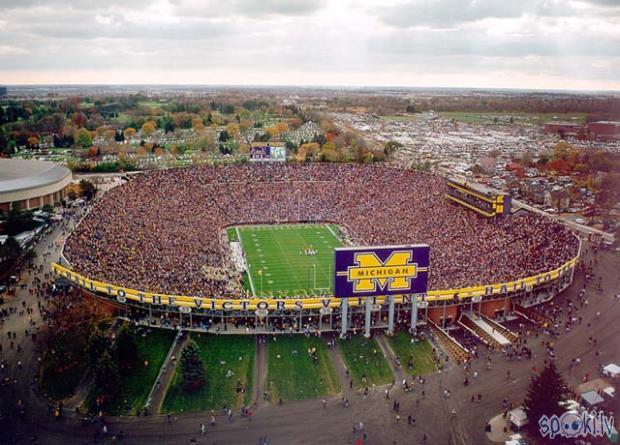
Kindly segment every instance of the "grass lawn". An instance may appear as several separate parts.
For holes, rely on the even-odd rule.
[[[338,342],[342,356],[351,376],[355,388],[360,388],[381,385],[391,383],[394,378],[393,374],[380,347],[374,338],[367,339],[361,335],[356,335],[349,339],[339,340]],[[363,376],[366,376],[366,382],[364,382]]]
[[[254,295],[261,296],[270,295],[283,296],[288,295],[319,294],[323,292],[331,292],[333,287],[333,250],[343,244],[338,236],[339,230],[337,226],[325,224],[288,224],[286,225],[262,225],[242,227],[235,229],[228,229],[229,239],[236,240],[239,236],[249,267],[247,284]],[[316,255],[299,254],[309,247],[317,251]]]
[[[338,376],[330,360],[328,350],[322,339],[314,336],[309,338],[301,335],[289,336],[277,336],[275,341],[269,340],[267,346],[268,356],[267,375],[268,389],[272,402],[276,403],[280,398],[285,401],[313,398],[334,395],[341,390]],[[308,350],[315,347],[318,358],[318,364],[314,365]]]
[[[167,102],[163,102],[151,100],[144,100],[146,101],[142,101],[138,102],[138,106],[140,106],[154,109],[159,108],[167,104]]]
[[[39,386],[42,394],[54,400],[61,400],[71,396],[75,393],[76,388],[83,377],[86,370],[86,358],[84,357],[82,361],[71,366],[62,372],[55,372],[52,368],[50,361],[49,353],[46,352],[42,360]]]
[[[121,370],[121,379],[120,383],[121,391],[121,397],[115,405],[110,408],[110,414],[120,414],[135,413],[136,409],[143,409],[151,389],[156,380],[157,376],[174,339],[176,332],[164,329],[157,329],[149,332],[144,337],[139,333],[136,334],[136,341],[139,358],[135,367],[128,370]],[[144,366],[146,360],[149,366]]]
[[[192,333],[191,337],[199,347],[201,356],[205,366],[206,385],[200,390],[194,393],[186,393],[182,387],[182,377],[178,365],[162,406],[163,412],[201,411],[211,409],[220,409],[226,407],[237,408],[252,401],[253,373],[255,350],[255,337],[249,336],[196,334]],[[246,389],[245,393],[237,393],[237,384],[238,380],[245,384]],[[233,372],[233,377],[225,377],[229,369]]]
[[[447,119],[452,119],[463,122],[486,124],[494,124],[494,119],[498,118],[498,124],[507,124],[512,116],[514,125],[543,125],[548,122],[556,121],[569,122],[580,124],[585,123],[586,113],[539,113],[517,112],[512,113],[508,112],[439,112],[438,114]]]
[[[388,338],[391,347],[394,352],[401,360],[401,365],[406,372],[411,375],[425,375],[434,372],[436,369],[433,357],[432,347],[429,341],[425,339],[415,343],[411,343],[411,335],[401,332],[396,335]],[[413,356],[413,369],[407,367],[410,356]]]
[[[389,121],[408,122],[416,120],[419,118],[420,114],[409,114],[405,115],[386,115],[380,116],[380,119],[385,121]]]

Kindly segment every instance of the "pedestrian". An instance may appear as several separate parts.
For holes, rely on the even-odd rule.
[[[206,433],[206,427],[204,423],[201,423],[200,426],[200,431],[201,435],[205,435]]]

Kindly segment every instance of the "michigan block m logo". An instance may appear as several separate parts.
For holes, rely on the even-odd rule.
[[[353,283],[353,292],[372,292],[377,290],[377,284],[381,290],[397,291],[400,290],[408,290],[410,287],[410,280],[417,277],[418,270],[417,263],[412,263],[412,259],[413,254],[411,250],[397,250],[392,252],[385,262],[382,262],[374,252],[359,252],[354,255],[354,266],[349,266],[346,273],[348,281]]]

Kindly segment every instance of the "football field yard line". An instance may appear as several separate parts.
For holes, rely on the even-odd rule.
[[[330,225],[326,223],[325,226],[328,230],[334,237],[334,238],[340,242],[341,242],[340,238],[337,235],[333,230]]]
[[[247,273],[250,284],[251,290],[253,295],[256,296],[256,292],[253,281],[252,275],[253,271],[251,270],[250,269],[250,263],[246,258],[247,266]],[[237,226],[236,230],[238,237],[239,240],[244,251],[245,252],[248,252],[247,251],[244,245],[245,243]],[[247,257],[247,253],[246,254]]]
[[[279,237],[275,237],[272,233],[272,237],[276,242],[279,248],[281,254],[280,256],[287,260],[288,258],[278,238]],[[295,271],[291,266],[289,261],[285,261],[285,263],[288,267],[292,274],[295,279],[295,281],[300,288],[301,289],[302,288]]]
[[[249,226],[235,227],[245,255],[248,274],[246,285],[255,297],[260,297],[271,294],[285,296],[292,296],[328,292],[332,288],[331,275],[334,248],[342,245],[333,228],[323,223],[315,224],[293,224]],[[310,246],[317,251],[317,255],[304,255],[303,250]],[[316,284],[314,279],[316,267]],[[262,277],[258,275],[262,269]]]
[[[313,263],[318,270],[319,268],[322,277],[321,282],[327,281],[329,284],[329,272],[325,271],[323,263],[318,257],[317,261],[313,261]],[[316,280],[311,289],[316,290],[328,288],[329,290],[329,285],[326,287],[316,287]],[[305,242],[309,242],[303,234],[303,232],[300,232],[300,235]],[[328,249],[332,249],[331,245],[328,245]],[[312,241],[310,244],[314,244]],[[317,249],[318,251],[318,247],[314,247]]]

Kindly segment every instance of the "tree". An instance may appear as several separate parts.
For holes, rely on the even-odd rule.
[[[204,151],[214,152],[217,148],[217,144],[214,132],[208,131],[203,134],[197,138],[194,144],[195,148],[201,151],[206,152]]]
[[[529,386],[524,402],[524,409],[526,412],[529,420],[528,427],[532,434],[540,438],[539,426],[538,421],[544,415],[549,416],[563,414],[563,409],[560,403],[566,399],[567,393],[566,386],[553,361],[551,361],[543,370],[540,374],[533,379]]]
[[[2,266],[2,270],[11,270],[14,264],[22,253],[22,249],[19,243],[11,235],[5,240],[4,244],[0,245],[0,265]]]
[[[153,135],[156,129],[156,128],[155,124],[151,121],[147,121],[142,125],[141,129],[141,133],[145,136],[149,136]]]
[[[403,144],[397,141],[393,141],[391,140],[385,143],[384,150],[385,156],[390,157],[398,150],[403,147]]]
[[[191,392],[198,390],[205,384],[204,364],[199,354],[199,349],[195,342],[190,339],[181,354],[181,370],[183,382],[183,386],[186,391]]]
[[[229,140],[230,138],[230,136],[227,130],[223,130],[223,131],[219,133],[219,141],[221,142],[225,142]]]
[[[13,236],[23,232],[33,230],[35,227],[35,223],[33,220],[33,215],[31,211],[25,210],[20,210],[15,204],[9,212],[4,225],[4,233],[10,236]]]
[[[91,334],[88,340],[87,345],[87,349],[89,360],[92,365],[96,365],[103,354],[109,351],[111,347],[111,341],[102,331],[98,329],[94,329]]]
[[[127,127],[123,132],[125,140],[131,140],[134,136],[136,132],[137,131],[133,128],[131,127]]]
[[[81,193],[85,196],[87,200],[89,200],[93,198],[96,192],[96,189],[93,183],[85,179],[81,179],[79,185],[80,185]]]
[[[92,144],[92,140],[91,133],[85,128],[81,128],[77,131],[76,135],[75,142],[79,147],[85,148],[89,148]]]
[[[93,384],[96,401],[98,407],[103,407],[107,406],[117,398],[120,392],[120,376],[118,368],[111,356],[108,350],[104,350],[96,362],[94,369],[94,379]]]
[[[138,351],[135,334],[128,324],[123,324],[118,333],[116,344],[116,351],[120,368],[132,368],[137,363],[138,355]]]
[[[230,123],[226,126],[226,130],[229,135],[234,139],[238,138],[239,134],[239,125],[236,123]]]

